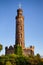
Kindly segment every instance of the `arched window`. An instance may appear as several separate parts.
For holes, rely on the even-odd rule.
[[[22,30],[22,26],[20,26],[20,30]]]
[[[22,38],[22,34],[20,34],[20,38]]]
[[[20,46],[22,46],[22,42],[20,40],[19,45]]]

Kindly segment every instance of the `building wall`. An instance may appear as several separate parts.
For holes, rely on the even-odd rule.
[[[34,47],[32,46],[31,48],[31,46],[28,48],[21,49],[23,50],[23,55],[27,56],[31,54],[34,55]],[[14,54],[15,49],[13,49],[15,48],[11,46],[9,48],[7,47],[5,48],[5,52],[6,56],[8,54]]]
[[[11,46],[8,48],[9,47],[5,47],[5,54],[14,54],[14,47]]]

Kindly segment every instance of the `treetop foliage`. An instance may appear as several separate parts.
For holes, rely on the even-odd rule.
[[[9,54],[11,55],[6,55],[0,56],[0,65],[43,65],[43,63],[42,59],[39,55],[31,56],[32,55],[28,56],[20,55],[21,56],[14,54]]]

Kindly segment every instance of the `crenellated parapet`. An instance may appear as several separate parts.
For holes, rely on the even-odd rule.
[[[9,46],[9,48],[7,47],[5,47],[5,54],[13,54],[14,52],[14,47],[13,46]]]
[[[34,46],[30,46],[30,47],[25,48],[27,47],[23,48],[23,55],[26,55],[27,56],[31,54],[32,55],[34,55]]]

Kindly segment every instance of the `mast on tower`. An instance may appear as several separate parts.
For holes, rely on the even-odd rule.
[[[19,3],[19,7],[21,10],[21,3]]]

